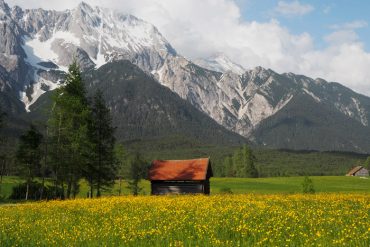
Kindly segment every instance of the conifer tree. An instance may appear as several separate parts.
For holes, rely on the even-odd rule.
[[[254,178],[258,177],[258,172],[254,164],[255,157],[253,154],[252,150],[246,145],[244,145],[242,149],[243,157],[243,165],[244,165],[243,169],[244,177],[249,177]]]
[[[226,171],[226,176],[244,177],[258,177],[258,171],[255,166],[254,164],[255,158],[251,149],[246,145],[245,144],[242,148],[238,148],[238,149],[234,151],[234,153],[232,157],[229,156],[225,158],[224,162],[224,166]]]
[[[235,173],[233,165],[233,160],[231,156],[227,156],[224,161],[223,165],[225,170],[225,176],[228,177],[234,177],[235,175]]]
[[[89,156],[88,166],[85,173],[89,182],[91,194],[93,186],[96,188],[96,194],[98,198],[101,194],[101,190],[106,187],[110,187],[113,185],[117,169],[114,150],[115,139],[114,134],[114,128],[112,125],[112,118],[109,110],[103,98],[102,92],[99,89],[94,96],[91,105],[91,118],[88,127],[88,131],[89,141],[92,149]]]
[[[243,175],[243,171],[242,173],[243,167],[243,154],[241,150],[242,149],[236,149],[233,155],[233,160],[232,158],[233,163],[234,173],[236,177],[242,177]]]
[[[16,156],[19,166],[19,172],[26,181],[26,191],[25,200],[28,200],[29,193],[29,189],[30,185],[34,178],[40,170],[40,162],[42,155],[41,148],[41,144],[43,136],[32,124],[29,130],[24,134],[20,138],[20,143],[17,152]]]
[[[147,162],[137,153],[132,160],[130,166],[128,177],[128,187],[133,195],[138,195],[139,193],[142,189],[139,185],[141,179],[145,178],[147,174]]]
[[[117,169],[116,176],[118,177],[119,181],[119,186],[118,195],[122,195],[122,182],[123,178],[127,178],[129,177],[130,163],[131,165],[130,157],[128,153],[124,148],[122,144],[119,144],[115,145],[115,151],[114,149],[117,165]]]
[[[85,167],[87,163],[87,155],[89,152],[88,123],[90,115],[90,111],[82,78],[79,66],[75,60],[69,67],[64,86],[57,89],[53,96],[53,102],[51,114],[49,121],[51,141],[50,144],[52,152],[51,155],[53,162],[53,168],[55,179],[55,186],[61,185],[63,192],[66,184],[66,198],[77,195],[79,188],[79,181],[82,176],[82,171]]]

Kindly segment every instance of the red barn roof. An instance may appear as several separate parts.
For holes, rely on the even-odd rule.
[[[213,176],[212,171],[210,164],[209,158],[200,158],[202,159],[182,160],[153,160],[149,170],[149,174],[148,179],[152,181],[154,180],[171,181],[201,180],[205,180],[210,177]]]

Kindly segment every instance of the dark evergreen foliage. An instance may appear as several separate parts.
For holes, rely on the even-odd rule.
[[[55,197],[59,198],[63,198],[63,191],[61,187],[56,188],[53,186],[43,186],[43,184],[36,181],[32,181],[29,185],[28,199],[33,200],[47,200],[54,199]],[[22,183],[12,188],[12,192],[10,196],[9,195],[9,199],[16,200],[23,200],[25,197],[27,189],[27,185],[26,183]],[[55,195],[56,192],[56,197]]]
[[[133,195],[138,195],[142,188],[140,188],[139,183],[142,179],[146,178],[149,166],[148,162],[143,159],[139,153],[137,153],[132,159],[130,163],[130,166],[128,176],[128,187]]]
[[[254,138],[258,141],[258,146],[265,146],[274,149],[285,148],[283,149],[298,150],[341,151],[354,151],[362,153],[370,153],[370,128],[353,119],[349,118],[328,104],[318,103],[309,95],[303,93],[295,97],[283,108],[275,114],[261,122],[253,134]],[[357,148],[353,147],[355,142]]]
[[[259,176],[258,171],[256,168],[254,163],[256,159],[251,149],[251,148],[246,145],[244,145],[244,146],[235,150],[233,156],[227,156],[224,161],[224,166],[226,167],[224,176],[237,177],[250,177],[255,178]]]
[[[65,85],[55,90],[52,99],[51,114],[48,122],[50,131],[50,142],[51,150],[50,155],[51,157],[52,169],[56,187],[60,186],[63,188],[66,184],[66,198],[77,195],[79,188],[79,181],[82,176],[82,170],[88,164],[87,157],[90,145],[88,137],[88,123],[90,115],[90,111],[79,66],[75,62],[69,66],[69,70],[65,81]]]
[[[16,156],[18,163],[18,167],[19,173],[26,181],[26,187],[25,200],[29,199],[28,198],[29,186],[35,177],[39,174],[40,170],[40,162],[42,155],[41,148],[41,144],[43,136],[32,124],[29,130],[24,134],[20,137],[20,141]]]
[[[89,153],[88,163],[84,171],[85,176],[89,183],[91,197],[93,188],[94,186],[96,189],[96,194],[99,198],[101,194],[101,190],[106,187],[110,187],[114,184],[114,180],[116,176],[117,168],[117,163],[115,159],[114,146],[115,142],[114,131],[115,130],[112,124],[112,118],[109,110],[106,105],[101,91],[98,89],[94,96],[90,107],[91,115],[88,127],[88,135],[91,149]]]

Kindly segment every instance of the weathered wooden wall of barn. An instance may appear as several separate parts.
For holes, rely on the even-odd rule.
[[[196,194],[200,193],[209,194],[210,192],[210,185],[208,180],[203,181],[152,181],[151,183],[151,187],[152,195],[177,194]]]
[[[361,169],[357,172],[356,171],[355,176],[369,176],[369,171],[367,169],[363,168]]]

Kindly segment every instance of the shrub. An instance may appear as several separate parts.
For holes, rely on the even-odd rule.
[[[313,181],[307,176],[305,176],[302,184],[302,192],[308,194],[314,194],[315,192]]]
[[[49,199],[62,198],[63,200],[63,192],[62,188],[58,187],[57,188],[56,190],[54,186],[44,186],[43,195],[41,199]],[[9,197],[9,199],[17,200],[21,200],[25,199],[26,191],[26,183],[22,183],[17,186],[12,187],[12,193]],[[31,182],[29,188],[29,199],[32,200],[39,200],[40,198],[41,193],[42,189],[42,184],[37,182]]]

